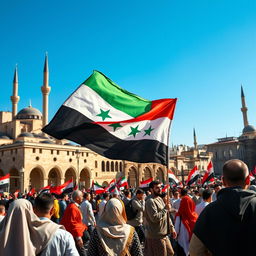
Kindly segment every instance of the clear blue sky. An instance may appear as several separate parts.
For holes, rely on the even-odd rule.
[[[42,84],[44,55],[47,50],[49,58],[51,94],[49,99],[50,119],[64,101],[76,87],[88,77],[94,69],[101,71],[122,87],[149,100],[163,98],[178,98],[178,103],[172,127],[171,143],[193,145],[193,126],[196,130],[199,144],[215,142],[216,138],[240,134],[243,127],[240,96],[240,85],[243,84],[247,102],[249,122],[256,125],[256,0],[160,0],[131,0],[127,1],[115,0],[78,0],[74,1],[62,0],[15,0],[7,1],[1,0],[0,5],[0,110],[11,110],[10,96],[12,92],[12,82],[15,65],[18,62],[19,78],[19,109],[28,106],[30,98],[34,107],[42,110],[42,99],[40,88]]]

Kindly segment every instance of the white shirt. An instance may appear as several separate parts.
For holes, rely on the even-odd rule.
[[[100,218],[104,210],[105,206],[107,202],[106,200],[102,200],[100,204],[99,203],[99,208],[98,215]]]
[[[76,248],[73,236],[67,231],[63,229],[59,228],[52,237],[46,248],[40,253],[40,256],[79,256],[79,254]],[[43,220],[48,218],[41,217],[40,219]]]
[[[83,223],[87,225],[87,226],[91,225],[95,225],[93,224],[96,223],[92,207],[91,203],[87,200],[85,200],[85,202],[84,200],[80,206],[81,211],[83,216]]]
[[[5,217],[6,216],[0,215],[0,224],[2,221]]]
[[[209,203],[209,202],[202,201],[202,202],[197,205],[196,204],[196,209],[195,210],[198,215],[198,217],[203,210]]]
[[[181,200],[181,198],[177,198],[179,199],[173,200],[172,207],[173,208],[177,210],[178,211],[180,206]]]

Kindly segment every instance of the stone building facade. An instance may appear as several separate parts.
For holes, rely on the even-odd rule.
[[[176,175],[178,179],[184,182],[187,178],[190,171],[191,170],[196,166],[197,166],[202,176],[207,169],[207,166],[211,160],[212,158],[212,154],[211,152],[207,152],[207,147],[204,145],[198,145],[195,130],[194,131],[194,147],[189,147],[185,145],[183,145],[173,146],[170,150],[170,166]]]

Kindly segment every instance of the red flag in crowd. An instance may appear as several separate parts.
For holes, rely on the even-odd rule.
[[[148,187],[151,182],[153,181],[153,178],[150,178],[144,181],[141,181],[140,183],[140,187],[143,188],[144,188]]]
[[[204,175],[201,184],[202,182],[202,186],[204,186],[205,183],[214,181],[214,172],[212,163],[211,160],[207,167],[207,170]]]

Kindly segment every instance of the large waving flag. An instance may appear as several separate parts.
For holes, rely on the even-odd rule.
[[[198,166],[194,166],[194,167],[190,172],[188,176],[187,183],[188,186],[190,186],[196,182],[199,178],[200,177],[200,173],[197,167]]]
[[[213,182],[214,180],[214,172],[212,163],[211,160],[207,167],[207,170],[204,175],[202,179],[202,186],[206,185],[204,184],[208,182]]]
[[[108,78],[98,71],[94,71],[92,75],[65,101],[49,124],[43,128],[44,132],[58,139],[68,139],[78,143],[108,158],[125,160],[137,162],[156,162],[166,165],[166,159],[169,129],[173,117],[177,99],[164,99],[151,101],[144,99],[121,88]]]

